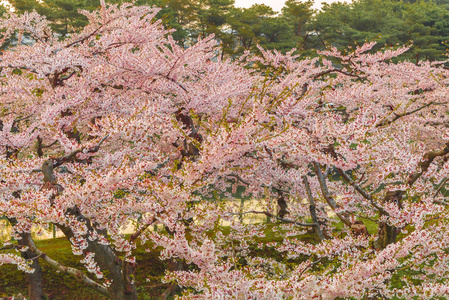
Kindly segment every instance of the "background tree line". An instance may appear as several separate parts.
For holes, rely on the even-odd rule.
[[[246,50],[257,52],[257,43],[268,49],[276,49],[284,53],[295,47],[301,54],[312,55],[317,50],[321,50],[331,45],[340,49],[362,44],[367,40],[377,40],[378,44],[374,51],[384,46],[391,46],[413,42],[413,48],[401,57],[416,61],[445,59],[446,43],[449,36],[449,0],[355,0],[351,3],[339,3],[325,4],[320,12],[312,9],[313,1],[287,0],[280,13],[276,13],[268,6],[261,4],[254,5],[249,8],[238,8],[234,6],[234,0],[137,0],[136,5],[154,5],[162,8],[158,16],[164,22],[165,26],[176,30],[173,36],[179,44],[188,47],[190,43],[210,34],[214,34],[221,47],[221,56],[236,58]],[[38,14],[45,15],[52,23],[53,29],[61,34],[61,39],[87,25],[86,17],[79,13],[77,9],[94,10],[100,6],[100,0],[10,0],[11,5],[18,12],[37,10]],[[114,3],[127,2],[122,0],[107,0]]]

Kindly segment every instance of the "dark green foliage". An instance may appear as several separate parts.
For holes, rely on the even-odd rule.
[[[87,18],[77,10],[96,10],[100,5],[99,0],[92,1],[84,0],[45,0],[41,1],[31,0],[11,0],[10,2],[17,12],[22,13],[26,11],[29,12],[35,10],[40,14],[46,17],[51,23],[52,29],[57,33],[61,35],[61,38],[65,38],[71,33],[81,30],[87,23]]]
[[[374,51],[384,46],[413,43],[412,49],[402,57],[415,60],[440,60],[445,58],[444,54],[447,48],[443,43],[449,36],[449,13],[448,6],[431,1],[420,1],[412,2],[393,0],[359,0],[350,4],[342,3],[335,3],[323,6],[323,11],[318,14],[308,26],[315,31],[313,47],[319,49],[324,47],[328,43],[339,48],[345,48],[349,46],[360,45],[366,41],[377,40],[378,44]]]
[[[166,27],[174,30],[173,37],[180,45],[187,47],[199,38],[214,34],[220,46],[220,53],[222,57],[236,58],[246,50],[257,52],[257,43],[268,49],[276,49],[284,53],[294,48],[306,55],[313,55],[316,50],[322,50],[331,45],[341,49],[362,44],[366,41],[376,40],[378,44],[373,51],[385,46],[392,47],[398,44],[404,45],[413,42],[412,49],[401,57],[417,62],[421,60],[445,60],[446,42],[449,37],[449,0],[356,0],[351,3],[338,2],[324,5],[321,11],[313,11],[313,0],[288,0],[279,14],[266,5],[256,4],[249,8],[234,8],[234,0],[136,0],[135,5],[153,5],[162,8],[156,17],[162,20]],[[10,0],[17,12],[37,10],[51,21],[53,29],[64,38],[73,32],[81,30],[87,23],[87,19],[77,11],[97,9],[100,4],[99,0]],[[107,2],[120,4],[128,1],[122,0],[107,0]]]
[[[294,0],[287,0],[283,9],[282,10],[282,15],[289,23],[293,25],[293,35],[297,44],[297,49],[304,50],[307,46],[309,41],[309,37],[311,32],[306,26],[309,22],[314,12],[312,9],[313,1],[311,0],[304,1]]]
[[[0,17],[4,15],[7,11],[6,7],[2,5],[0,5]]]
[[[193,0],[138,0],[134,3],[137,5],[147,5],[161,8],[157,16],[157,18],[162,20],[166,28],[169,28],[175,30],[172,35],[174,39],[184,46],[187,46],[186,42],[188,41],[191,34],[191,28],[197,17],[196,13],[197,7]]]
[[[268,23],[274,19],[273,16],[275,14],[270,7],[262,4],[256,4],[249,8],[245,9],[237,8],[233,10],[229,21],[231,29],[231,34],[234,40],[235,45],[234,48],[234,53],[239,54],[246,50],[250,50],[254,51],[257,44],[261,42],[264,38],[265,32],[268,28]]]

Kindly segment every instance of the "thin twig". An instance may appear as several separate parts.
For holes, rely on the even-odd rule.
[[[109,136],[109,134],[108,134],[100,140],[100,142],[95,146],[91,148],[87,149],[83,147],[79,149],[73,151],[67,155],[56,159],[55,160],[53,164],[54,169],[55,168],[59,166],[68,161],[70,161],[75,158],[77,154],[82,152],[86,150],[88,154],[89,153],[93,153],[98,151],[101,145]]]
[[[51,146],[55,145],[58,141],[59,140],[55,140],[55,141],[48,145],[42,145],[41,147],[42,149],[51,147]]]
[[[250,186],[250,184],[239,176],[239,175],[234,174],[230,174],[226,176],[228,176],[233,177],[237,179],[241,182],[248,186]]]
[[[446,177],[438,188],[433,196],[433,198],[435,198],[444,186],[448,180],[449,178]]]
[[[299,278],[309,269],[314,265],[321,261],[321,259],[324,257],[319,258],[317,261],[313,262],[310,262],[308,266],[303,270],[299,273],[298,278]]]
[[[400,118],[413,114],[420,111],[421,110],[432,105],[440,105],[443,103],[440,103],[430,102],[420,107],[408,112],[405,112],[401,114],[397,114],[394,112],[393,111],[394,116],[393,119],[389,120],[385,119],[376,125],[376,127],[380,127],[391,124]]]

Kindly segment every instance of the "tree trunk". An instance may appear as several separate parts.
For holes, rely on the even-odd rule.
[[[165,300],[166,300],[170,297],[175,295],[180,289],[178,285],[175,283],[171,283],[165,291],[161,294],[160,299]],[[171,271],[179,271],[184,269],[184,264],[182,261],[175,259],[170,259],[168,269]]]
[[[396,239],[398,234],[399,228],[392,226],[389,225],[385,223],[381,223],[380,225],[379,223],[378,236],[377,247],[375,248],[381,249],[385,249],[388,245],[396,242]]]
[[[122,300],[137,300],[137,294],[133,280],[133,273],[135,268],[134,264],[128,263],[119,258],[108,245],[99,244],[96,240],[92,241],[89,240],[88,235],[82,236],[87,242],[88,246],[84,251],[85,253],[89,252],[95,254],[94,259],[98,266],[102,272],[106,271],[106,276],[111,282],[110,286],[107,288],[111,299]],[[46,160],[42,166],[42,172],[44,175],[44,184],[50,184],[50,188],[57,186],[56,179],[54,175],[54,166],[52,160]],[[65,215],[75,217],[76,219],[85,223],[91,233],[92,232],[96,231],[97,233],[106,235],[107,233],[98,230],[94,227],[89,219],[83,216],[79,209],[76,206],[65,211]],[[69,240],[74,237],[73,231],[68,227],[62,224],[54,224],[60,229]],[[50,198],[50,204],[52,200],[56,195],[52,195]]]
[[[380,250],[381,249],[385,249],[388,245],[396,242],[397,236],[401,229],[393,226],[391,226],[386,223],[380,223],[378,230],[378,240],[376,241],[375,248]],[[392,202],[397,205],[399,209],[402,209],[402,198],[404,194],[404,191],[398,190],[396,191],[388,191],[384,197],[383,202]]]
[[[32,238],[30,233],[21,233],[20,235],[21,239],[17,241],[19,247],[28,247],[27,251],[21,253],[22,257],[27,260],[32,260],[31,268],[35,269],[33,273],[26,273],[26,276],[28,284],[28,296],[30,300],[40,300],[45,299],[45,296],[43,288],[42,275],[42,270],[38,261],[38,257],[33,251],[29,249],[29,245],[28,238]],[[8,220],[12,226],[17,225],[18,221],[14,218],[8,218]],[[20,193],[14,191],[13,196],[18,198]]]
[[[45,299],[42,280],[42,270],[38,261],[38,257],[32,250],[28,249],[28,250],[22,253],[22,257],[28,260],[32,260],[31,268],[35,269],[33,273],[26,273],[26,277],[28,282],[28,296],[30,300],[41,300]],[[19,235],[23,238],[17,242],[21,246],[29,247],[28,239],[29,233],[23,233]]]
[[[319,238],[320,242],[324,240],[325,238],[321,230],[320,226],[320,222],[317,217],[316,210],[315,202],[313,197],[307,177],[308,176],[303,176],[303,182],[305,186],[307,195],[309,200],[309,209],[312,220],[312,222],[316,224],[314,228],[314,232],[317,236]]]
[[[279,208],[278,213],[278,217],[282,218],[286,215],[288,214],[288,206],[286,201],[285,200],[283,193],[280,191],[278,191],[278,195],[279,195],[277,199],[277,203]]]
[[[301,17],[298,17],[298,49],[301,50],[303,49],[303,45],[302,41],[303,42],[301,38]]]
[[[110,294],[110,298],[116,300],[137,300],[137,294],[135,286],[131,279],[134,266],[128,263],[124,264],[122,260],[116,255],[108,245],[102,245],[95,241],[90,241],[85,237],[88,242],[88,247],[84,250],[87,252],[95,253],[94,259],[98,265],[101,271],[107,271],[105,277],[112,281],[110,286],[107,288]],[[72,238],[74,235],[70,228],[57,224],[58,227],[68,239]],[[90,229],[94,230],[90,224],[87,220],[87,224]]]

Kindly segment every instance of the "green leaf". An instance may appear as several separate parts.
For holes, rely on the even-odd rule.
[[[356,143],[351,143],[349,146],[350,149],[355,149],[353,150],[357,149],[358,144]]]

